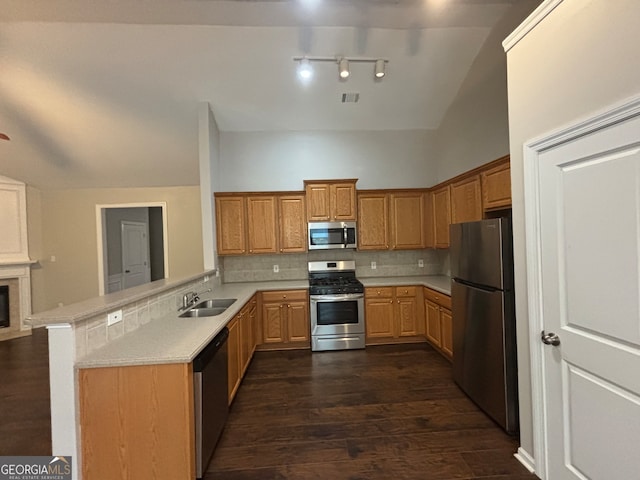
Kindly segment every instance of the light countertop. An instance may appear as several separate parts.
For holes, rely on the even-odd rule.
[[[308,289],[308,280],[255,282],[223,284],[214,288],[213,292],[202,296],[201,300],[220,298],[233,298],[238,299],[223,314],[213,317],[179,318],[179,312],[170,312],[164,317],[154,320],[92,352],[76,360],[76,368],[91,368],[111,366],[126,366],[171,363],[190,363],[197,355],[224,327],[242,308],[256,292],[264,291],[300,289]],[[422,285],[448,295],[450,294],[450,278],[445,276],[411,276],[407,277],[381,277],[359,278],[366,287],[379,286]]]

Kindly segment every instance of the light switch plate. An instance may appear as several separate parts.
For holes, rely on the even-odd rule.
[[[371,269],[373,270],[377,269],[377,265],[375,261],[372,261],[371,264]]]
[[[279,265],[273,265],[273,271],[274,273],[278,273],[279,271]]]
[[[424,267],[424,263],[423,259],[419,259],[418,262],[418,267],[422,268]]]
[[[107,326],[110,326],[119,322],[122,321],[122,309],[115,311],[108,314],[107,322]]]

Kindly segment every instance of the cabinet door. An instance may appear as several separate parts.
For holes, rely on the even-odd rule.
[[[238,320],[240,328],[240,335],[241,339],[240,346],[241,377],[243,377],[251,360],[253,352],[253,328],[249,312],[250,308],[247,305],[239,314]]]
[[[287,304],[279,303],[263,303],[262,311],[263,343],[281,343],[285,341],[285,328],[286,312],[284,308]]]
[[[434,227],[435,220],[434,220],[433,197],[433,192],[426,192],[425,195],[424,215],[425,235],[425,248],[435,248]]]
[[[255,351],[257,345],[262,343],[261,334],[261,329],[259,323],[259,319],[257,307],[257,301],[255,295],[250,303],[249,314],[252,332],[252,337],[251,350],[252,356]]]
[[[427,339],[434,345],[441,348],[442,342],[440,311],[440,307],[436,304],[429,300],[425,300],[426,333]]]
[[[222,197],[216,197],[216,223],[217,249],[219,255],[237,255],[246,253],[245,216],[244,197],[240,196],[226,196]]]
[[[276,224],[277,220],[276,209],[276,200],[274,196],[249,196],[246,201],[247,205],[248,241],[249,254],[270,253],[277,253],[277,231]]]
[[[482,206],[481,187],[480,176],[476,175],[471,177],[464,179],[451,185],[451,223],[458,223],[482,220],[483,211]]]
[[[434,230],[435,248],[449,248],[449,226],[451,222],[450,209],[450,190],[448,185],[433,192]]]
[[[511,207],[511,189],[510,166],[510,161],[506,159],[505,163],[492,168],[486,171],[481,174],[482,180],[483,210]]]
[[[423,192],[399,192],[390,195],[391,249],[418,249],[425,248],[424,221],[424,205]]]
[[[287,340],[290,342],[308,342],[310,338],[309,306],[307,302],[292,302],[287,305]]]
[[[394,315],[394,306],[392,297],[384,298],[373,298],[365,300],[366,330],[366,336],[371,338],[394,337],[393,321]]]
[[[330,198],[330,186],[326,183],[307,183],[305,186],[307,214],[307,221],[328,221],[331,219]]]
[[[443,352],[449,357],[453,357],[452,322],[452,315],[450,310],[443,308],[442,307],[440,313],[441,317],[441,321],[442,341],[441,347]]]
[[[398,336],[414,336],[418,335],[418,329],[417,300],[415,296],[411,297],[398,297],[396,301],[397,313]]]
[[[227,326],[229,330],[229,336],[227,341],[228,349],[228,390],[229,404],[231,404],[240,383],[241,376],[240,341],[240,329],[237,317],[235,317]]]
[[[388,229],[388,195],[384,193],[368,193],[358,195],[358,250],[384,250],[389,248]]]
[[[330,196],[331,220],[340,221],[345,221],[356,220],[356,198],[355,183],[335,183],[330,185]]]
[[[279,237],[280,253],[306,252],[307,248],[307,227],[305,205],[305,199],[303,195],[287,195],[278,197],[279,223]]]

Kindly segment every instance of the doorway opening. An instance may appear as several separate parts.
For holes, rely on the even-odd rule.
[[[99,294],[103,295],[168,277],[166,204],[162,202],[155,203],[102,205],[96,205],[98,237]]]

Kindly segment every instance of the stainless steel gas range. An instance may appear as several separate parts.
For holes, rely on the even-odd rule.
[[[361,282],[355,277],[355,261],[323,261],[308,263],[309,278],[311,337],[311,351],[318,351],[352,349],[360,349],[365,347],[364,298],[364,288]]]

